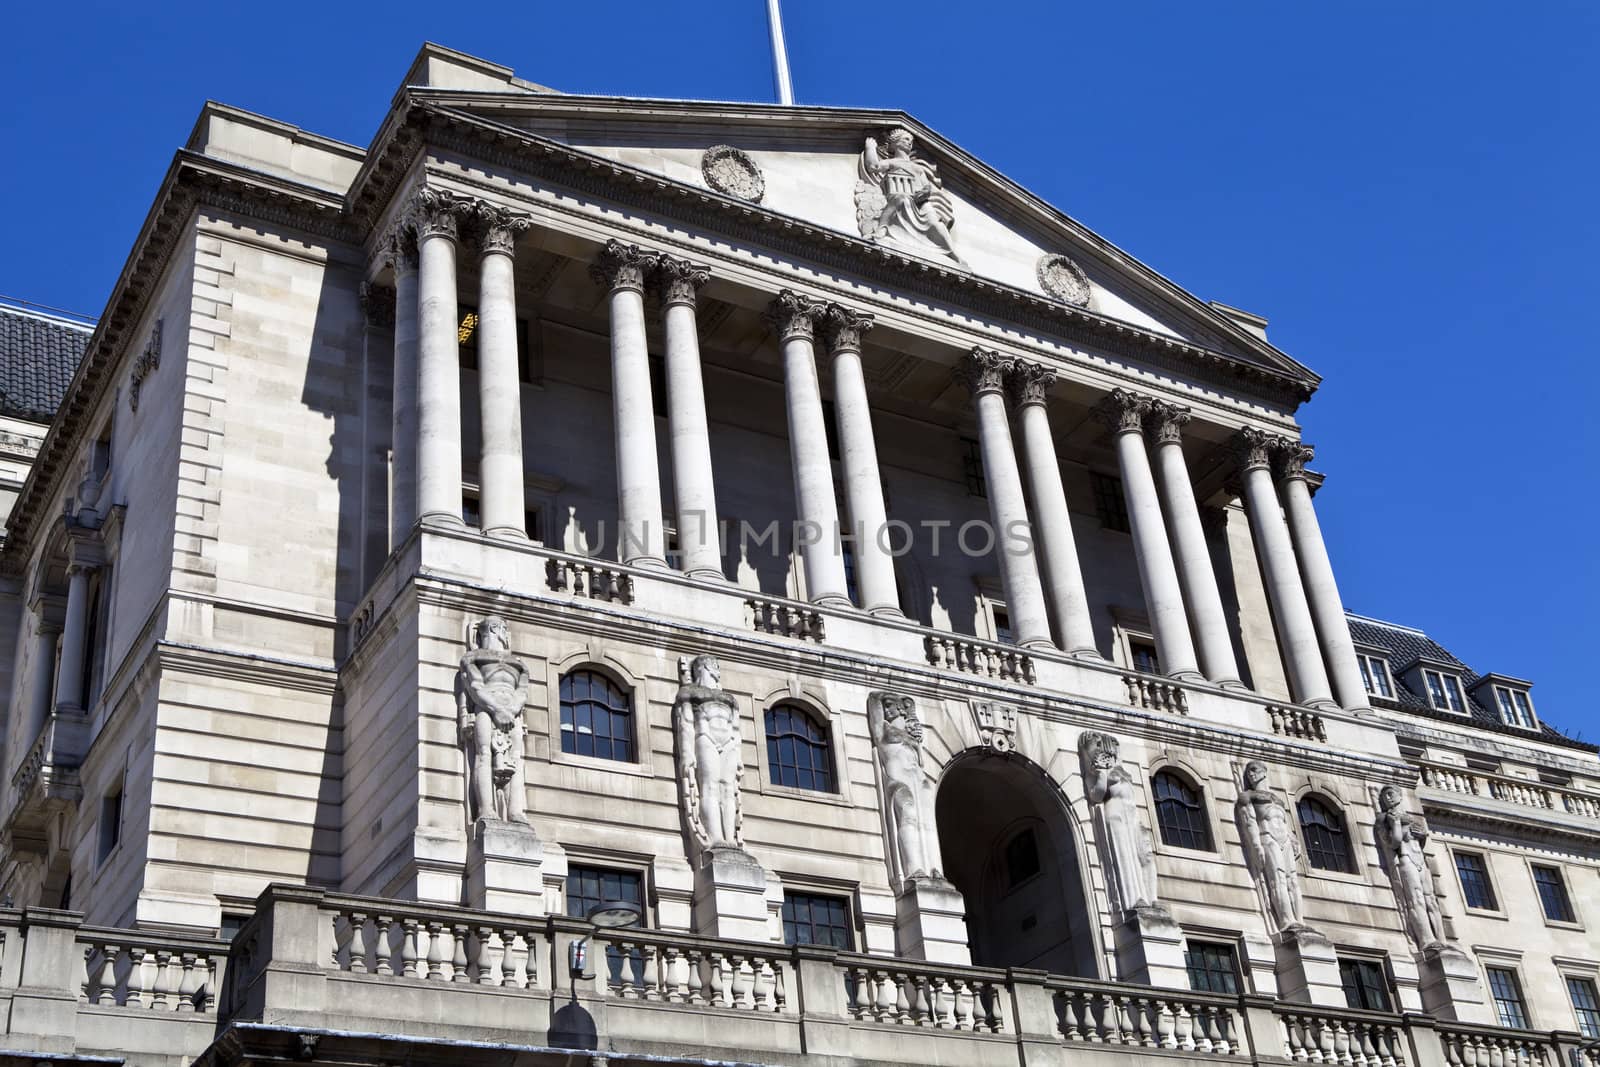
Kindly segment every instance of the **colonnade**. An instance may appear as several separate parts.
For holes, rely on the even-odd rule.
[[[473,238],[480,258],[478,346],[481,419],[480,508],[486,534],[522,537],[524,500],[512,247],[529,220],[503,208],[424,188],[389,246],[396,270],[393,512],[396,540],[417,520],[460,523],[462,474],[455,259],[464,234]],[[646,287],[659,292],[676,526],[683,571],[700,579],[722,581],[722,559],[696,320],[697,292],[711,277],[703,265],[611,240],[590,267],[607,295],[621,561],[642,568],[668,569],[647,334]],[[780,346],[797,517],[810,535],[799,540],[807,597],[818,604],[851,606],[840,532],[849,531],[860,609],[888,617],[901,611],[860,349],[871,315],[784,289],[766,311]],[[971,393],[1005,600],[1017,643],[1099,656],[1046,403],[1053,371],[979,347],[964,357],[958,374]],[[1140,578],[1162,669],[1170,676],[1239,687],[1241,675],[1182,446],[1187,409],[1118,389],[1097,409],[1113,432]],[[1363,708],[1367,702],[1305,476],[1306,446],[1248,429],[1237,437],[1246,504],[1296,701]],[[847,526],[841,523],[817,360],[819,345],[829,361]],[[1011,433],[1014,406],[1023,460]]]

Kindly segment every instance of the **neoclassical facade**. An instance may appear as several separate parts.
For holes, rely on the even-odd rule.
[[[1320,379],[1268,341],[1264,319],[1194,297],[899,112],[567,97],[490,63],[427,45],[365,149],[209,104],[170,172],[9,512],[0,616],[8,662],[0,968],[8,1050],[139,1064],[452,1061],[1040,1064],[1170,1056],[1420,1067],[1600,1065],[1600,759],[1537,718],[1528,680],[1474,671],[1419,631],[1346,613],[1317,521],[1312,453],[1294,418]]]

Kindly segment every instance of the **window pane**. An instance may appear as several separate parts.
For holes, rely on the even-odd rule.
[[[1309,864],[1314,868],[1349,873],[1353,872],[1353,868],[1343,815],[1316,797],[1307,796],[1298,803],[1298,813]]]
[[[1600,999],[1597,995],[1594,981],[1586,978],[1568,977],[1566,982],[1577,1020],[1580,1033],[1587,1038],[1600,1038]]]
[[[1456,854],[1455,861],[1467,906],[1475,908],[1495,909],[1497,905],[1488,873],[1484,857],[1475,853],[1460,852]]]
[[[560,688],[561,747],[563,752],[629,762],[632,758],[632,710],[629,696],[606,676],[595,671],[579,669],[562,677]]]
[[[1158,824],[1163,842],[1172,846],[1209,851],[1213,849],[1208,821],[1201,799],[1201,794],[1176,774],[1163,771],[1154,776],[1153,782]]]
[[[1377,686],[1378,695],[1388,698],[1393,698],[1393,691],[1391,687],[1386,661],[1374,657],[1372,661],[1372,673]]]
[[[1367,960],[1339,959],[1339,969],[1341,982],[1348,1006],[1352,1008],[1380,1011],[1391,1011],[1387,980],[1382,967],[1378,962]]]
[[[1130,528],[1122,482],[1119,478],[1092,471],[1091,478],[1094,498],[1098,516],[1103,527],[1109,530],[1126,533],[1130,532]]]
[[[566,883],[566,915],[586,919],[590,910],[605,902],[618,901],[639,905],[643,917],[642,877],[638,872],[583,866],[571,866]],[[624,967],[628,968],[635,983],[642,981],[643,953],[637,949],[625,960],[621,952],[613,946],[607,945],[607,965],[613,980],[620,978]]]
[[[1575,918],[1560,869],[1554,867],[1534,866],[1532,870],[1537,889],[1546,918],[1555,921],[1572,922]]]
[[[834,792],[833,769],[827,730],[805,709],[790,705],[779,705],[767,710],[765,717],[769,777],[777,785],[827,792]]]
[[[1185,951],[1185,960],[1191,987],[1194,991],[1233,994],[1239,992],[1236,958],[1232,946],[1224,944],[1197,942],[1190,941]]]
[[[1456,712],[1461,712],[1465,710],[1463,697],[1457,679],[1451,675],[1443,677],[1449,709]]]
[[[1514,971],[1506,968],[1490,967],[1486,969],[1500,1025],[1509,1028],[1527,1029],[1528,1021],[1517,977]]]
[[[1442,677],[1435,671],[1425,671],[1424,675],[1432,704],[1435,708],[1444,709],[1448,706],[1444,695]]]
[[[782,910],[785,943],[790,944],[812,944],[848,950],[851,946],[848,904],[843,898],[788,891],[785,895]]]
[[[1518,724],[1526,728],[1532,728],[1535,724],[1530,701],[1526,694],[1517,690],[1513,695],[1517,708],[1519,716]]]
[[[1134,669],[1142,673],[1155,674],[1161,674],[1157,651],[1154,644],[1142,641],[1130,640],[1129,645]]]
[[[1357,659],[1364,686],[1367,692],[1371,693],[1375,692],[1375,685],[1369,667],[1369,662],[1368,657],[1358,655]]]

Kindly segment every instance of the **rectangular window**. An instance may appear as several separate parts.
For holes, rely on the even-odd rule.
[[[1528,1029],[1528,1020],[1516,972],[1509,968],[1489,966],[1486,971],[1492,995],[1494,999],[1499,1024],[1506,1028]]]
[[[1014,836],[1005,846],[1004,855],[1008,890],[1018,886],[1040,872],[1040,862],[1036,838],[1033,830],[1030,826]]]
[[[1341,982],[1348,1006],[1352,1008],[1387,1012],[1391,1010],[1387,979],[1381,964],[1372,960],[1340,958],[1338,962]]]
[[[1393,691],[1387,666],[1387,662],[1383,657],[1358,654],[1357,658],[1366,691],[1370,694],[1393,699]]]
[[[1456,852],[1455,861],[1466,905],[1471,908],[1496,910],[1497,904],[1484,856],[1478,853],[1466,852]]]
[[[1140,673],[1159,675],[1161,671],[1156,647],[1152,641],[1129,638],[1129,650],[1133,668]]]
[[[644,912],[642,889],[643,880],[640,872],[587,866],[570,866],[566,881],[566,915],[586,920],[591,911],[603,903],[620,901],[632,905],[640,912],[642,925]],[[622,978],[623,954],[613,946],[607,945],[607,963],[612,979]],[[628,962],[634,981],[642,979],[643,963],[642,953],[635,949]]]
[[[1125,497],[1121,479],[1092,471],[1091,479],[1096,510],[1102,527],[1116,532],[1129,533],[1130,529]]]
[[[997,642],[1010,644],[1015,642],[1008,611],[1003,605],[991,604],[991,612],[994,634],[994,638]]]
[[[1424,676],[1432,706],[1437,709],[1463,713],[1466,709],[1458,680],[1452,675],[1433,670],[1424,670]]]
[[[986,480],[982,462],[980,443],[975,438],[960,437],[963,475],[968,493],[976,497],[987,498]]]
[[[1600,1039],[1600,997],[1597,997],[1596,985],[1592,979],[1568,976],[1565,981],[1577,1020],[1580,1033],[1586,1038]]]
[[[1496,686],[1495,691],[1502,720],[1508,725],[1526,729],[1533,729],[1535,724],[1529,699],[1525,692],[1502,686]]]
[[[102,796],[99,813],[97,862],[103,862],[116,847],[120,840],[122,813],[122,791],[119,783],[115,791]]]
[[[1575,917],[1561,871],[1555,867],[1535,865],[1531,869],[1544,914],[1548,920],[1562,922],[1575,922]]]
[[[844,898],[799,892],[786,892],[783,900],[782,915],[785,943],[791,945],[817,945],[846,950],[852,948],[848,902]]]
[[[1235,994],[1239,992],[1238,971],[1235,950],[1229,944],[1189,941],[1185,951],[1185,961],[1191,987],[1193,991]]]

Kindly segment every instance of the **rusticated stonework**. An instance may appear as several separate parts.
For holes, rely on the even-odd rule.
[[[727,145],[716,145],[705,150],[701,159],[702,176],[709,187],[726,195],[753,203],[761,203],[765,189],[762,172],[752,158],[740,149]]]
[[[1045,254],[1037,261],[1036,272],[1041,289],[1048,295],[1069,305],[1077,307],[1085,307],[1089,304],[1092,290],[1087,276],[1074,261],[1062,254]]]

